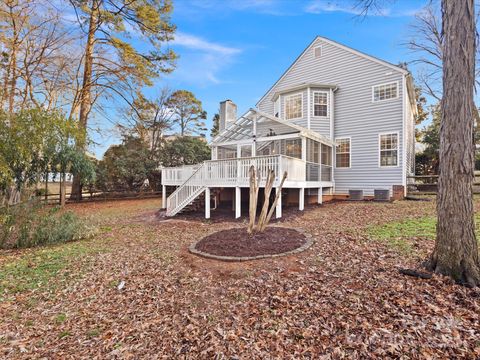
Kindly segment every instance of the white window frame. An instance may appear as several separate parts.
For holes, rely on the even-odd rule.
[[[322,57],[323,55],[323,46],[321,45],[317,45],[319,46],[315,46],[313,50],[313,55],[315,59],[318,59]],[[320,56],[318,56],[316,55],[317,49],[320,49]]]
[[[280,107],[281,101],[281,96],[278,96],[276,100],[274,102],[274,115],[275,117],[278,112],[278,118],[281,118],[281,105]]]
[[[295,120],[302,119],[303,117],[303,92],[299,92],[295,93],[284,96],[283,104],[283,108],[284,112],[283,117],[284,119],[289,121],[291,120]],[[301,103],[300,108],[301,112],[300,117],[291,118],[287,118],[287,113],[286,109],[287,101],[289,98],[300,95]]]
[[[313,117],[318,118],[328,118],[329,116],[330,109],[329,92],[325,91],[318,90],[314,90],[313,92],[312,90],[312,106],[311,113]],[[324,116],[316,116],[315,113],[315,94],[318,93],[324,94],[326,95],[327,103],[326,102],[327,110],[327,114]]]
[[[352,144],[351,137],[338,137],[340,138],[335,138],[335,142],[334,146],[335,152],[334,151],[335,168],[342,169],[347,169],[351,168],[352,164]],[[349,140],[349,166],[347,167],[344,166],[340,167],[337,166],[336,156],[337,154],[337,141],[339,141],[340,140]]]
[[[393,81],[389,82],[380,84],[374,85],[372,87],[371,99],[372,103],[379,103],[391,101],[399,98],[399,81]],[[391,84],[395,84],[397,89],[396,94],[396,96],[391,98],[380,100],[375,100],[375,88],[378,87],[388,85],[393,85]]]
[[[398,131],[395,131],[391,132],[383,132],[378,134],[378,164],[379,168],[396,168],[400,166],[399,160],[400,142],[400,138],[399,133]],[[381,162],[381,151],[382,153],[381,144],[381,136],[383,135],[396,135],[397,137],[397,149],[395,149],[397,152],[397,158],[396,165],[382,165]],[[385,151],[393,151],[391,150],[382,150]]]

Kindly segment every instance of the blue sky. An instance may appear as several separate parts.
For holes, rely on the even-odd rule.
[[[412,56],[404,44],[412,34],[409,25],[414,21],[414,15],[427,1],[406,0],[386,1],[382,12],[360,20],[353,5],[355,1],[341,0],[174,0],[174,10],[171,21],[177,26],[176,40],[170,45],[180,57],[175,72],[159,79],[153,88],[146,89],[146,93],[153,96],[165,85],[173,89],[184,89],[192,91],[201,101],[208,114],[207,126],[211,128],[211,118],[218,108],[218,103],[225,99],[231,99],[239,106],[239,114],[251,108],[314,38],[320,35],[395,64],[411,60]],[[99,158],[109,145],[119,141],[118,134],[112,130],[111,122],[98,120],[98,124],[102,131],[102,136],[95,135],[95,140],[101,144],[92,149]]]

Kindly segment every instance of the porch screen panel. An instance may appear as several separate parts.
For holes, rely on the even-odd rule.
[[[332,181],[332,147],[329,146],[324,144],[321,144],[321,180],[324,181]]]
[[[320,181],[320,143],[311,139],[307,139],[306,144],[306,181]]]
[[[302,147],[301,140],[301,139],[297,138],[299,139],[294,139],[280,140],[285,142],[285,155],[296,158],[301,158],[302,152],[301,145]]]
[[[236,158],[236,151],[237,150],[228,148],[222,147],[218,147],[217,150],[217,159],[221,160],[225,159],[229,159]]]

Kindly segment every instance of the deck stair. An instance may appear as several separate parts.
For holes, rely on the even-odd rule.
[[[205,181],[205,174],[206,167],[204,163],[196,169],[190,177],[167,198],[167,210],[166,215],[170,217],[185,211],[194,211],[199,209],[205,205],[205,192],[206,188]],[[213,189],[210,193],[210,200],[219,194],[222,189]]]

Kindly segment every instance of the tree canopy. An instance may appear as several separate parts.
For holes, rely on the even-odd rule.
[[[172,119],[173,123],[179,130],[180,136],[196,134],[203,134],[206,130],[204,121],[206,118],[206,111],[203,110],[201,101],[197,99],[192,92],[185,90],[176,90],[170,97],[168,101],[168,105],[174,115]]]

